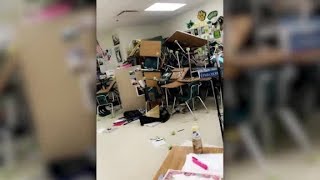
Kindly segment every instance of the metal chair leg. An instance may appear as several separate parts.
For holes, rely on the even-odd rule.
[[[97,105],[96,115],[97,114],[99,114],[99,109],[100,105]]]
[[[202,99],[198,96],[195,98],[197,98],[201,101],[202,105],[205,107],[207,114],[208,112],[208,110],[205,104]]]
[[[174,97],[174,100],[171,114],[173,114],[175,110],[176,97]]]
[[[192,100],[192,110],[195,111],[195,102],[193,101],[195,101],[193,97]]]
[[[168,91],[166,87],[165,90],[166,101],[167,109],[169,104],[168,101]]]
[[[112,114],[112,116],[110,117],[114,118],[115,117],[114,112],[113,104],[111,103],[110,102]]]
[[[194,120],[198,120],[197,119],[190,107],[188,103],[188,101],[185,102],[185,103],[187,107],[191,113],[194,118]]]
[[[146,101],[145,107],[146,113],[148,110],[148,101]]]

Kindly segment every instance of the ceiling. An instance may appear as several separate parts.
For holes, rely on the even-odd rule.
[[[118,27],[132,25],[138,25],[156,23],[165,20],[169,18],[183,13],[204,3],[210,0],[97,0],[96,4],[97,10],[97,17],[96,21],[98,31],[103,30],[110,30]],[[157,2],[185,3],[185,6],[175,11],[171,12],[145,12],[144,9]],[[137,10],[140,12],[129,13],[125,13],[117,17],[117,14],[124,10]]]

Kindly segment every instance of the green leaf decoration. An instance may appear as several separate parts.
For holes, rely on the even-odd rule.
[[[221,35],[220,30],[216,30],[215,32],[214,30],[214,38],[217,39],[221,37]]]
[[[218,11],[212,11],[208,14],[207,18],[210,20],[213,18],[218,16]]]
[[[194,23],[191,19],[188,24],[187,22],[187,28],[190,29],[193,27]]]

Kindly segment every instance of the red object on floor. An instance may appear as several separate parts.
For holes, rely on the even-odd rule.
[[[120,122],[114,123],[113,126],[121,126],[125,124],[126,122],[127,121],[122,121]]]

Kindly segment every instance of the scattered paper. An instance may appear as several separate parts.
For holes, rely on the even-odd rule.
[[[166,144],[165,140],[164,139],[164,138],[157,137],[155,138],[150,139],[151,143],[155,146],[153,147],[157,147],[157,148],[161,146]]]
[[[152,122],[154,123],[150,123],[143,125],[149,127],[154,127],[162,123],[160,122]]]
[[[223,177],[223,155],[222,153],[214,154],[195,154],[191,153],[186,156],[186,160],[184,165],[182,169],[182,171],[192,172],[197,173],[204,173],[209,174],[218,175],[221,177]],[[206,170],[197,165],[192,161],[192,157],[194,157],[198,159],[200,161],[208,166],[208,170]]]
[[[156,147],[158,148],[159,147],[166,144],[167,143],[163,140],[158,141],[152,140],[152,144]]]
[[[114,121],[113,123],[117,123],[122,122],[128,120],[124,118],[119,118],[119,119]]]
[[[98,129],[97,132],[100,133],[98,134],[103,133],[103,131],[107,130],[104,128],[100,128],[102,129]]]
[[[115,127],[111,128],[102,128],[96,131],[100,134],[103,133],[110,133],[117,129],[118,128],[113,128]]]

